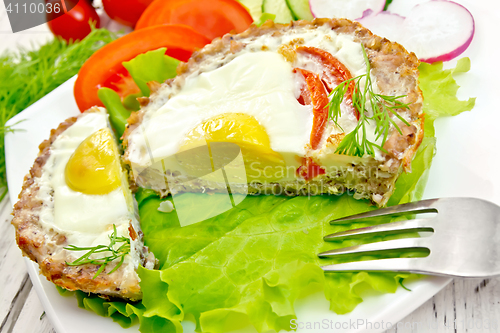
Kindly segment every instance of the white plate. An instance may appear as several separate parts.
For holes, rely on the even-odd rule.
[[[452,196],[470,196],[487,199],[500,205],[500,173],[496,170],[500,164],[500,142],[498,138],[500,115],[497,97],[500,91],[500,71],[496,57],[500,54],[497,32],[498,28],[500,3],[493,1],[476,2],[460,0],[474,15],[476,22],[476,35],[471,46],[463,56],[469,56],[472,61],[472,71],[457,80],[462,87],[459,92],[460,97],[478,96],[475,110],[453,118],[437,120],[436,127],[438,142],[438,152],[434,160],[425,194],[425,198]],[[334,327],[336,332],[381,332],[391,327],[438,292],[452,280],[445,278],[429,277],[409,284],[411,292],[399,288],[396,294],[370,295],[350,314],[338,316],[329,311],[328,303],[322,294],[313,295],[296,303],[296,311],[300,322],[317,322],[328,325],[312,330],[297,330],[301,332],[332,332]],[[62,120],[79,113],[73,97],[73,85],[75,78],[73,78],[9,121],[9,126],[23,119],[15,128],[24,130],[7,134],[5,139],[9,192],[12,204],[17,201],[17,196],[21,189],[23,177],[32,165],[38,151],[37,147]],[[125,331],[111,320],[78,308],[75,298],[61,297],[52,284],[38,274],[38,267],[26,259],[27,266],[34,286],[48,316],[58,333],[117,333]],[[184,332],[194,332],[194,325],[186,322]],[[138,327],[133,327],[127,332],[136,332]]]

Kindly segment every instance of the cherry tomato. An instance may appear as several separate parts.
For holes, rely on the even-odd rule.
[[[103,6],[105,11],[111,19],[118,21],[118,22],[131,27],[134,27],[141,15],[146,9],[154,0],[102,0]]]
[[[129,61],[140,54],[163,47],[167,48],[166,54],[182,61],[189,59],[191,53],[209,43],[209,40],[189,27],[180,25],[162,25],[134,31],[106,45],[94,53],[84,64],[80,70],[74,88],[74,94],[78,107],[82,112],[93,106],[103,106],[97,95],[98,88],[107,87],[117,91],[122,98],[135,91],[134,84],[121,62]]]
[[[95,27],[100,28],[100,20],[95,10],[90,3],[86,1],[68,0],[49,0],[47,3],[52,5],[52,8],[59,8],[63,10],[65,14],[57,13],[54,10],[47,14],[48,27],[54,35],[59,36],[67,41],[74,40],[80,40],[87,36],[91,32],[90,21],[95,22]],[[72,8],[69,10],[66,8]]]
[[[241,32],[245,30],[252,24],[253,20],[245,7],[235,0],[155,0],[144,12],[137,23],[136,29],[140,29],[151,26],[162,24],[182,24],[190,26],[211,40],[216,37],[219,37],[231,31]]]

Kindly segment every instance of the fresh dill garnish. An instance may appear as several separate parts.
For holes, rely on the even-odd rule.
[[[391,124],[395,127],[398,132],[402,134],[401,130],[392,117],[391,113],[409,127],[411,125],[397,113],[397,109],[409,109],[409,104],[401,103],[399,99],[407,96],[406,95],[396,96],[390,96],[378,94],[373,91],[372,82],[370,72],[371,67],[364,46],[361,44],[366,67],[366,74],[361,75],[342,82],[330,93],[331,100],[328,105],[328,110],[329,118],[340,128],[338,121],[341,115],[341,104],[350,86],[352,80],[355,87],[352,93],[352,104],[359,114],[359,120],[354,130],[346,135],[337,148],[336,153],[347,155],[363,157],[366,154],[373,156],[375,155],[375,148],[385,151],[383,147],[387,139]],[[382,137],[382,140],[380,145],[375,142],[370,141],[367,134],[367,126],[371,121],[375,121],[375,133],[376,137],[375,141]],[[369,105],[371,108],[371,117],[367,108]]]
[[[38,100],[75,75],[86,60],[99,48],[117,38],[117,35],[105,29],[95,29],[81,41],[70,44],[60,39],[51,40],[36,50],[32,51],[20,48],[18,52],[7,52],[0,54],[0,189],[0,201],[7,192],[4,140],[4,135],[9,131],[16,130],[16,127],[8,128],[4,125],[8,120]]]
[[[78,247],[73,245],[63,248],[70,251],[89,251],[71,263],[66,262],[67,265],[72,266],[91,264],[100,265],[99,269],[93,277],[94,280],[101,272],[103,272],[108,263],[120,258],[120,260],[117,264],[108,274],[110,274],[117,270],[122,264],[126,255],[130,252],[130,239],[122,236],[118,237],[116,227],[113,223],[113,233],[108,236],[110,240],[109,245],[98,245],[94,247]],[[99,253],[110,253],[103,257],[95,259],[90,258],[91,255]],[[114,248],[117,243],[124,243],[116,249]]]

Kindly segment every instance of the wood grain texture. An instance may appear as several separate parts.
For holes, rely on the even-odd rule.
[[[25,303],[12,331],[12,333],[25,333],[29,332],[36,333],[56,333],[46,315],[35,291],[31,289]]]
[[[387,332],[409,333],[432,332],[442,333],[455,332],[460,333],[464,332],[471,333],[500,332],[500,277],[497,278],[484,280],[478,279],[456,279],[443,290],[411,314],[402,320],[401,328],[389,330]]]
[[[26,268],[21,260],[22,255],[15,241],[15,235],[13,226],[10,223],[11,218],[10,213],[12,210],[9,199],[5,199],[0,205],[0,259],[0,286],[3,286],[0,290],[0,327],[5,327],[4,320],[9,316],[9,312],[13,309],[16,297],[19,298],[19,293],[28,278]]]

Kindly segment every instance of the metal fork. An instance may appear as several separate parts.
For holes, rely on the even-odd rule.
[[[397,216],[430,212],[437,213],[434,217],[415,219],[377,225],[358,229],[335,233],[324,237],[325,241],[341,240],[350,237],[357,236],[403,232],[433,231],[430,237],[409,238],[385,241],[348,247],[325,252],[317,255],[321,258],[330,258],[335,256],[348,254],[371,255],[376,254],[380,251],[394,250],[429,249],[430,253],[427,257],[419,258],[395,258],[352,262],[328,265],[321,268],[328,272],[385,271],[408,272],[423,274],[460,277],[488,277],[500,275],[500,207],[490,202],[474,198],[440,198],[405,204],[376,210],[369,212],[333,220],[330,224],[342,224],[365,221],[371,218]]]

